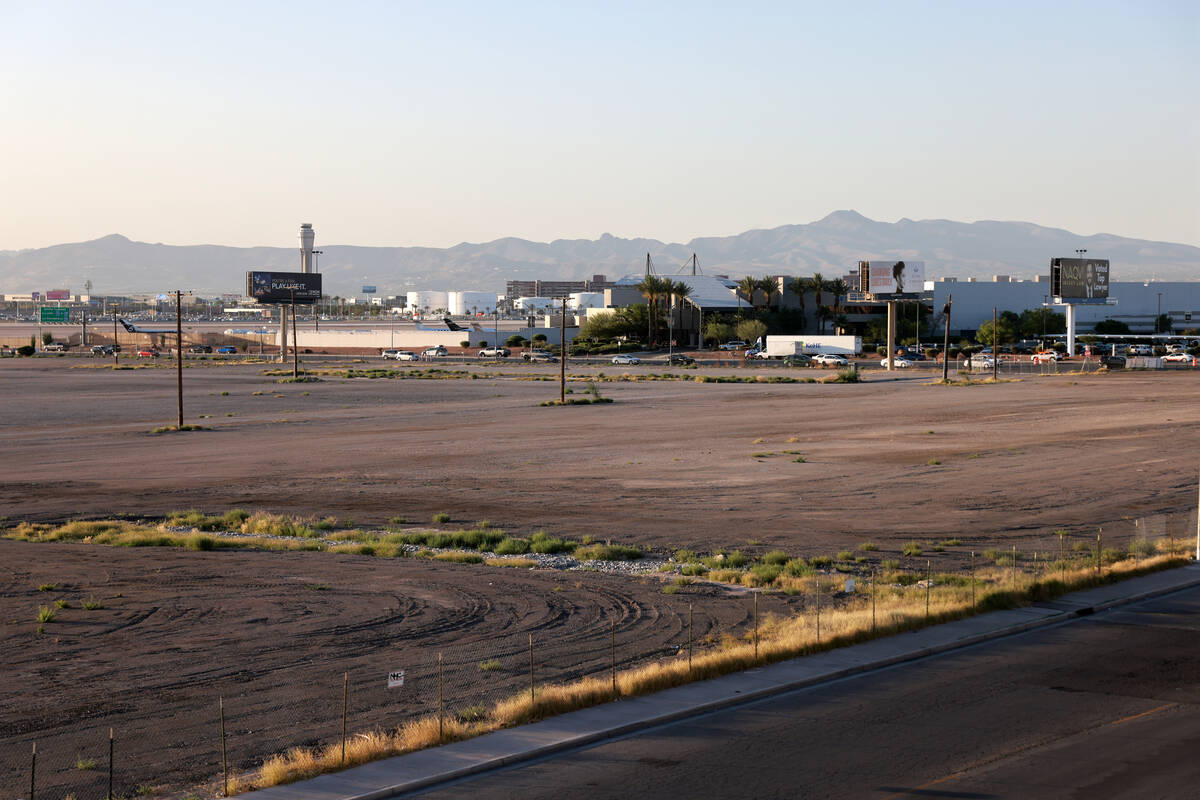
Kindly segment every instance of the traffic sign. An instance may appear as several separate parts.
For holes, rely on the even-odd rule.
[[[69,322],[69,313],[70,309],[67,307],[56,307],[40,306],[39,323],[64,323]]]

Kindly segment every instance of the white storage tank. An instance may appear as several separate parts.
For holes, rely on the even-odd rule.
[[[474,291],[457,291],[449,293],[449,310],[451,315],[460,316],[472,316],[478,313],[492,314],[496,305],[496,297],[494,293]]]
[[[449,310],[449,293],[444,291],[421,290],[407,292],[407,305],[412,312],[418,314],[428,314],[440,311],[443,313]]]
[[[569,295],[569,307],[575,309],[580,310],[592,308],[604,308],[604,292],[576,292]]]

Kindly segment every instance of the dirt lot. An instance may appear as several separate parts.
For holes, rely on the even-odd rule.
[[[157,436],[149,430],[174,421],[174,371],[162,368],[121,371],[80,367],[81,359],[1,359],[0,514],[9,521],[148,515],[193,507],[216,513],[235,507],[348,518],[367,525],[399,516],[420,522],[441,511],[466,524],[482,518],[513,532],[584,536],[658,548],[784,550],[794,554],[830,553],[870,539],[892,554],[908,539],[962,538],[964,547],[1046,545],[1052,528],[1128,536],[1134,518],[1193,509],[1200,421],[1200,375],[1184,373],[1038,378],[992,386],[938,387],[919,374],[852,385],[748,385],[654,382],[598,384],[614,405],[539,409],[536,402],[557,396],[555,384],[512,378],[552,373],[553,367],[505,367],[503,380],[329,380],[311,384],[278,384],[251,365],[191,368],[185,373],[187,418],[213,430]],[[0,791],[9,796],[27,778],[29,742],[39,740],[40,765],[107,757],[107,729],[117,728],[120,772],[127,782],[174,787],[212,778],[219,763],[216,698],[224,695],[234,764],[248,768],[264,753],[338,730],[342,673],[350,672],[351,731],[436,708],[436,653],[443,651],[450,704],[521,690],[528,678],[528,633],[535,635],[538,680],[602,672],[609,664],[609,621],[616,619],[619,664],[685,647],[687,605],[696,607],[696,635],[745,627],[750,611],[745,595],[697,585],[668,596],[654,577],[530,571],[326,554],[134,550],[0,541],[5,688],[0,689]],[[35,609],[58,598],[70,602],[39,637]],[[385,690],[383,675],[406,668],[406,690]],[[762,610],[783,611],[795,598],[767,597]],[[76,781],[100,777],[99,770],[66,769]],[[93,595],[106,607],[88,612],[79,605]]]

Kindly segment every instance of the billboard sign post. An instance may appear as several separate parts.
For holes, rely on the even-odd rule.
[[[291,305],[295,304],[312,305],[319,301],[322,291],[321,273],[309,273],[252,271],[247,273],[247,295],[261,304],[272,304]]]
[[[1050,276],[1051,294],[1062,302],[1103,302],[1108,299],[1109,291],[1110,262],[1106,259],[1072,258],[1053,258],[1051,262]]]
[[[880,300],[913,298],[924,291],[925,265],[923,261],[883,260],[859,261],[859,290]]]

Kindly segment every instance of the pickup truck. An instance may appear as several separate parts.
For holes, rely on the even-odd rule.
[[[499,347],[487,347],[478,351],[478,357],[483,358],[507,358],[510,354],[509,348]]]

